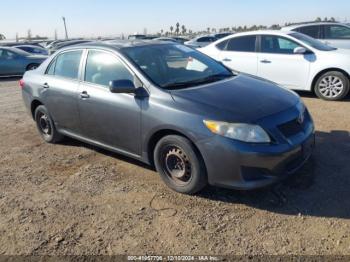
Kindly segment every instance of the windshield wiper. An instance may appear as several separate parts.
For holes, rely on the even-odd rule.
[[[174,88],[189,87],[201,84],[203,84],[217,81],[230,77],[234,75],[228,74],[215,74],[207,77],[190,81],[178,82],[170,83],[163,85],[163,88]]]

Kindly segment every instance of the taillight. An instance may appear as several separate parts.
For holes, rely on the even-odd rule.
[[[23,79],[19,80],[19,86],[23,89],[25,84]]]

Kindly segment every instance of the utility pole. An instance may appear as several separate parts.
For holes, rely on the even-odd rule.
[[[65,38],[68,39],[67,27],[66,26],[66,21],[65,17],[62,17],[64,25],[65,31]]]

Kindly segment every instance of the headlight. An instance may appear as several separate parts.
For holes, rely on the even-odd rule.
[[[215,121],[205,120],[203,122],[210,131],[216,134],[230,138],[245,142],[256,143],[268,143],[272,141],[269,136],[264,130],[264,129],[257,125],[246,124],[242,123],[231,123]]]

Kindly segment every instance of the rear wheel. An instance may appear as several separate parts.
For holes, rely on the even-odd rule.
[[[40,64],[29,64],[26,69],[26,71],[28,71],[36,69],[39,65]]]
[[[161,139],[156,145],[154,153],[154,160],[156,168],[163,180],[169,187],[178,192],[188,194],[193,194],[198,192],[204,188],[207,184],[207,176],[204,161],[191,142],[187,139],[183,137],[175,135],[170,135]]]
[[[42,105],[41,105],[36,108],[34,116],[35,116],[35,121],[39,132],[42,137],[46,142],[51,143],[56,143],[62,140],[63,136],[57,131],[46,107]]]
[[[333,101],[342,99],[348,94],[349,90],[349,80],[346,75],[340,72],[336,71],[330,71],[320,76],[315,85],[314,89],[317,96],[322,99],[327,100]]]

